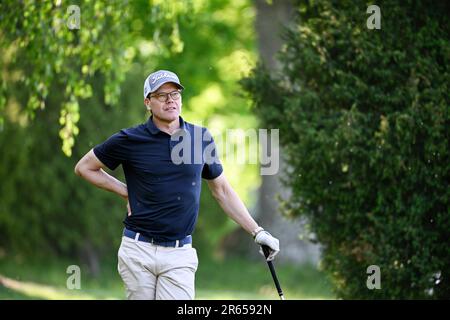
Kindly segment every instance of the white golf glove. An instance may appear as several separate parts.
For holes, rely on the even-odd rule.
[[[280,250],[279,245],[279,240],[271,235],[269,232],[263,230],[259,232],[258,232],[255,237],[255,242],[261,246],[262,245],[269,247],[270,251],[269,256],[266,258],[268,262],[269,261],[273,260]],[[265,257],[263,250],[260,247],[260,253]]]

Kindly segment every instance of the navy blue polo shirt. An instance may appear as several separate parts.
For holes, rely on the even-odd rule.
[[[125,218],[124,223],[127,228],[153,238],[157,241],[168,241],[181,239],[193,233],[198,214],[202,179],[214,179],[222,173],[223,169],[218,157],[215,145],[211,135],[207,129],[186,122],[180,117],[180,129],[172,136],[158,129],[150,117],[147,122],[131,128],[123,129],[110,137],[104,142],[94,147],[93,151],[99,160],[109,169],[114,170],[121,164],[125,175],[132,215]]]

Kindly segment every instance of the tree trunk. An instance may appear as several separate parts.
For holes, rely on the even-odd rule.
[[[283,171],[286,165],[282,158],[282,149],[280,149],[280,165],[278,174],[269,176],[269,175],[262,176],[262,183],[259,193],[255,216],[258,222],[268,230],[275,236],[280,239],[281,250],[281,254],[277,257],[279,261],[286,261],[302,263],[305,262],[317,263],[319,256],[319,247],[305,240],[300,240],[299,235],[304,228],[304,224],[299,220],[288,220],[280,214],[276,198],[277,194],[286,199],[289,195],[289,190],[282,186],[280,182],[280,175]],[[283,27],[288,25],[293,20],[295,12],[291,1],[285,0],[276,0],[269,4],[267,0],[256,0],[255,4],[257,12],[255,29],[256,28],[260,58],[269,70],[276,72],[280,69],[276,56],[277,52],[281,49],[283,42],[281,38]]]

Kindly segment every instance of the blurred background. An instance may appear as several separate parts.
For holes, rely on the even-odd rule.
[[[281,241],[281,251],[274,262],[286,299],[446,299],[450,298],[449,115],[449,4],[430,0],[382,1],[374,7],[368,1],[227,0],[43,1],[4,1],[0,2],[0,299],[125,299],[124,287],[117,271],[117,256],[126,210],[125,203],[117,196],[96,188],[74,174],[74,166],[85,153],[117,131],[147,121],[142,95],[143,80],[155,69],[175,70],[184,86],[182,116],[187,121],[208,127],[217,137],[232,129],[280,129],[281,165],[278,175],[261,176],[259,164],[240,164],[233,161],[223,161],[227,177],[256,220]],[[200,262],[196,277],[197,299],[278,299],[270,273],[253,240],[223,213],[204,183],[198,222],[193,238]],[[369,266],[379,266],[381,287],[372,288]],[[71,289],[72,265],[81,271],[80,288]],[[242,153],[255,146],[227,140]],[[110,173],[124,182],[122,168]]]

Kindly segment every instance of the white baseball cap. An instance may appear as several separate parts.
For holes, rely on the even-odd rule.
[[[171,82],[177,85],[181,90],[185,88],[182,86],[178,77],[175,73],[165,70],[158,70],[158,71],[151,73],[146,79],[144,83],[144,87],[143,94],[145,99],[149,93],[153,93],[165,83]]]

